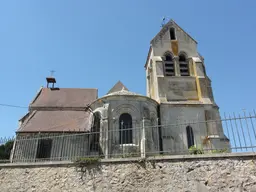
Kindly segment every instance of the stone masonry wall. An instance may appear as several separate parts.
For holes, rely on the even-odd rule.
[[[142,162],[137,161],[115,162],[110,163],[104,162],[97,165],[85,166],[83,171],[79,168],[75,167],[71,164],[61,165],[49,165],[45,164],[39,165],[33,167],[29,166],[23,166],[7,167],[3,165],[0,166],[0,191],[3,192],[51,192],[76,192],[80,191],[87,192],[167,192],[189,192],[212,191],[231,192],[254,191],[256,186],[256,161],[253,156],[241,157],[201,158],[194,159],[189,158],[181,159],[149,160]]]

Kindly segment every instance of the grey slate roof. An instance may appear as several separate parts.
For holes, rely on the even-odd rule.
[[[108,91],[107,95],[114,92],[120,91],[124,89],[124,90],[129,91],[125,85],[122,85],[124,84],[120,81],[119,81]]]
[[[105,96],[116,95],[124,95],[122,96],[129,95],[139,95],[139,94],[132,92],[129,91],[125,85],[122,85],[124,84],[120,81],[118,81],[110,90]]]

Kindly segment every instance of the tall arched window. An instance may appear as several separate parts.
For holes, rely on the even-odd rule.
[[[191,126],[187,126],[186,129],[187,136],[187,140],[188,148],[189,148],[194,145],[194,136],[193,131]]]
[[[165,54],[165,58],[164,65],[165,75],[168,76],[175,76],[175,71],[173,59],[171,54]]]
[[[180,74],[182,76],[189,76],[189,69],[187,60],[185,56],[186,55],[181,54],[179,57]]]
[[[100,133],[100,128],[101,114],[98,112],[97,112],[93,114],[94,118],[94,122],[91,132],[91,136],[90,151],[99,151],[100,147],[99,143]]]
[[[131,115],[127,113],[122,113],[124,114],[120,115],[119,121],[119,125],[120,141],[119,139],[120,144],[128,144],[132,143],[132,119]]]

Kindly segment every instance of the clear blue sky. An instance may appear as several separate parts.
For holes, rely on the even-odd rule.
[[[132,0],[128,1],[112,0],[95,0],[91,1],[83,0],[46,0],[42,1],[30,0],[15,1],[9,0],[0,2],[0,80],[1,84],[0,103],[23,106],[28,106],[30,102],[40,87],[46,85],[45,77],[49,75],[52,69],[56,71],[57,85],[61,87],[99,88],[99,96],[104,95],[119,79],[132,91],[145,94],[146,90],[144,66],[150,41],[159,30],[162,16],[172,18],[186,31],[198,41],[198,50],[205,58],[206,69],[213,85],[215,99],[222,112],[239,112],[244,108],[250,110],[255,107],[255,76],[256,64],[255,59],[256,31],[256,0],[224,0],[215,1],[195,0],[174,1],[166,0]],[[18,126],[18,119],[25,115],[27,109],[12,108],[0,106],[0,137],[13,135]]]

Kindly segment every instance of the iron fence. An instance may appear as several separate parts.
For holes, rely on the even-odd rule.
[[[0,146],[3,145],[8,142],[16,140],[15,139],[15,137],[0,137]]]
[[[158,121],[153,121],[145,119],[124,124],[111,122],[109,127],[103,127],[84,133],[42,133],[22,135],[18,134],[13,145],[13,149],[10,155],[11,162],[26,162],[49,161],[71,161],[80,158],[88,158],[92,157],[103,158],[117,158],[140,157],[164,155],[196,154],[225,153],[248,152],[254,152],[256,149],[256,129],[255,125],[256,115],[254,110],[253,113],[243,113],[243,115],[224,115],[225,118],[205,121],[180,121],[174,124],[169,124],[163,121],[161,125]]]

